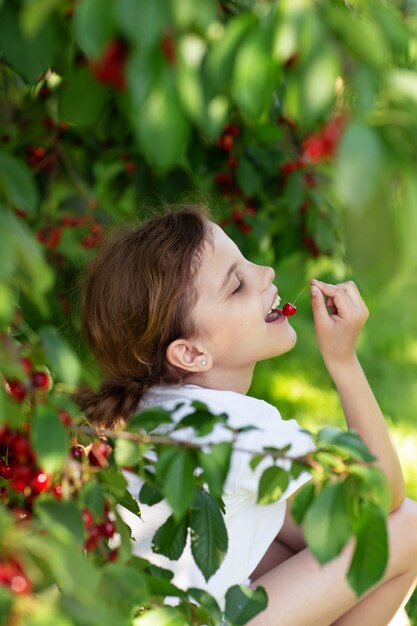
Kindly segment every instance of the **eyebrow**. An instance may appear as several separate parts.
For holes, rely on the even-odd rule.
[[[231,276],[236,269],[239,263],[235,262],[234,262],[230,267],[227,272],[224,279],[220,289],[219,293],[222,293],[231,277]]]

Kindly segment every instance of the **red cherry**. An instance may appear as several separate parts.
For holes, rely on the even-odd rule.
[[[163,34],[160,45],[162,53],[167,63],[171,65],[175,64],[176,58],[176,42],[174,36],[169,32]]]
[[[114,549],[109,552],[108,560],[111,562],[115,562],[118,558],[119,554],[119,550],[118,549]]]
[[[70,427],[72,424],[72,420],[71,416],[67,411],[63,410],[62,410],[58,412],[58,413],[60,421],[65,425],[63,426]]]
[[[234,138],[231,134],[227,133],[219,138],[217,142],[217,146],[221,149],[227,152],[230,152],[233,147],[234,143]]]
[[[71,454],[74,459],[78,460],[82,460],[85,454],[84,447],[80,445],[77,445],[71,448]]]
[[[94,526],[90,528],[88,537],[86,541],[84,546],[86,551],[91,551],[95,549],[100,541],[101,537],[101,532],[99,526]]]
[[[10,437],[9,444],[9,450],[17,460],[21,463],[23,463],[34,460],[34,455],[31,446],[30,442],[27,436],[22,435],[15,433]]]
[[[52,495],[53,495],[55,499],[60,500],[62,499],[62,491],[63,493],[62,485],[58,483],[53,486],[51,492],[52,490]]]
[[[112,449],[111,446],[103,441],[99,442],[95,442],[89,452],[88,457],[90,465],[100,467],[106,467],[108,464],[107,459]]]
[[[37,371],[32,374],[31,378],[33,386],[41,390],[48,390],[50,386],[50,378],[47,372],[43,371]]]
[[[240,135],[241,131],[240,127],[236,124],[231,123],[231,124],[226,125],[226,126],[223,131],[224,134],[229,134],[235,137],[236,136]]]
[[[33,476],[33,469],[28,465],[18,465],[15,470],[15,475],[12,480],[12,486],[15,491],[21,492],[25,491],[26,487],[28,487],[30,483]]]
[[[25,373],[29,374],[32,372],[33,368],[33,364],[30,358],[28,357],[23,357],[21,360],[21,364],[23,369],[25,372]]]
[[[50,484],[51,479],[50,476],[41,470],[35,474],[35,475],[31,482],[32,487],[36,493],[41,493],[47,490]]]
[[[24,576],[20,574],[15,574],[17,575],[13,576],[10,582],[10,590],[16,594],[27,594],[31,592],[32,588],[30,581]]]
[[[116,529],[115,525],[113,521],[110,520],[100,525],[99,528],[102,536],[107,538],[111,538],[115,533]]]
[[[11,478],[12,478],[13,473],[13,469],[11,465],[4,463],[4,461],[0,460],[0,476],[5,479],[7,480]]]
[[[125,69],[128,51],[123,41],[119,40],[113,40],[108,42],[101,56],[90,64],[91,70],[97,81],[111,86],[119,90],[123,90],[126,88]]]
[[[27,393],[27,388],[21,381],[13,380],[11,381],[7,381],[8,390],[9,394],[13,397],[13,399],[19,402],[23,402],[25,398]]]
[[[92,527],[94,519],[92,513],[87,509],[83,509],[82,514],[83,521],[86,529],[90,529]]]
[[[137,169],[137,165],[133,162],[129,161],[128,163],[127,161],[124,167],[126,172],[129,173],[134,173]]]
[[[288,316],[286,317],[294,315],[297,311],[297,307],[294,305],[290,303],[286,303],[283,308],[282,311],[283,315]]]

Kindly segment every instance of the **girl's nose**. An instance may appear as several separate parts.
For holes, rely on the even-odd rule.
[[[268,288],[274,280],[275,278],[275,272],[273,268],[268,266],[260,266],[261,272],[261,278],[262,276],[261,283],[263,288]]]

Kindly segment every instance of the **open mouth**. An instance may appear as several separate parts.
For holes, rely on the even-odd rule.
[[[270,323],[275,321],[280,317],[282,316],[282,311],[279,307],[281,300],[280,296],[277,294],[265,318],[265,322]]]

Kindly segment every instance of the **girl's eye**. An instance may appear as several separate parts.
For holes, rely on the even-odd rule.
[[[244,286],[244,283],[241,279],[238,286],[232,293],[233,296],[242,290]]]

